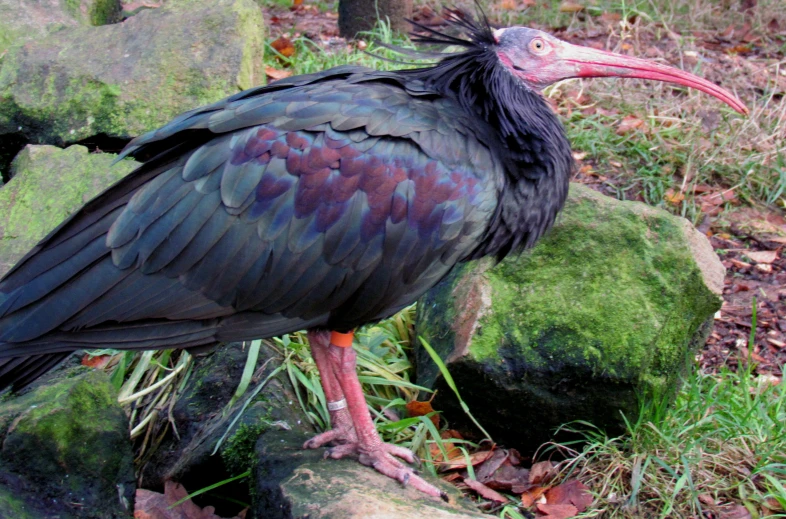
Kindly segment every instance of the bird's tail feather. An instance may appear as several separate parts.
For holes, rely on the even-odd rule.
[[[109,348],[124,350],[138,350],[175,348],[189,348],[216,344],[215,338],[218,319],[198,321],[173,321],[151,320],[144,322],[117,324],[109,324],[81,331],[57,332],[45,335],[39,339],[17,343],[0,342],[0,391],[13,384],[15,390],[23,387],[56,366],[72,352],[76,350],[86,348],[90,349]]]
[[[54,354],[33,355],[13,357],[0,359],[0,390],[13,385],[14,389],[17,390],[29,384],[62,362],[68,355],[67,351],[62,353]]]

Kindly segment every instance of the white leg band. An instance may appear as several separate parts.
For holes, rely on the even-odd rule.
[[[336,411],[347,408],[347,403],[345,399],[342,399],[337,401],[332,402],[328,402],[327,406],[329,411]]]

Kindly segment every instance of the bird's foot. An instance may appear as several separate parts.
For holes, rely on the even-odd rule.
[[[446,494],[419,476],[417,471],[401,462],[399,458],[411,464],[419,463],[417,459],[409,449],[386,443],[381,443],[371,448],[363,448],[358,441],[349,443],[344,443],[328,448],[325,454],[326,458],[340,459],[346,456],[357,456],[359,463],[373,468],[382,474],[398,481],[406,486],[410,486],[428,495],[448,501]]]
[[[428,495],[440,498],[447,502],[448,498],[447,494],[426,481],[418,475],[417,471],[401,462],[397,457],[411,464],[419,461],[409,449],[386,443],[382,443],[369,449],[364,448],[358,444],[353,451],[358,453],[358,459],[361,464],[371,467],[382,474],[398,481],[404,485],[412,487]],[[341,445],[328,450],[328,456],[335,458],[340,457],[351,452],[348,445]]]
[[[356,445],[358,441],[357,435],[349,412],[344,408],[336,411],[331,411],[331,421],[333,428],[322,433],[316,435],[305,442],[303,446],[306,449],[315,449],[331,443],[338,446],[349,445]]]

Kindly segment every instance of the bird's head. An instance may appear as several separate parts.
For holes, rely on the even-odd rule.
[[[571,78],[608,77],[622,77],[648,79],[677,84],[697,89],[718,98],[738,112],[744,114],[748,113],[747,107],[732,94],[711,82],[692,74],[663,64],[606,51],[570,44],[541,31],[523,27],[511,27],[494,31],[495,49],[501,63],[530,88],[539,90],[558,81]]]

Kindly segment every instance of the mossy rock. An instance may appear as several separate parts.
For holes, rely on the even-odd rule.
[[[179,436],[169,436],[153,452],[149,452],[141,476],[144,486],[155,488],[162,486],[166,480],[178,481],[188,488],[199,489],[248,470],[256,463],[255,446],[258,437],[264,432],[281,427],[301,432],[315,433],[302,410],[286,373],[280,373],[272,378],[242,413],[238,422],[230,428],[245,401],[253,391],[283,360],[276,350],[263,342],[256,364],[266,366],[253,377],[245,395],[234,403],[232,409],[226,409],[241,379],[248,354],[248,343],[235,342],[222,345],[197,355],[187,384],[172,410],[172,417]],[[237,491],[244,493],[236,497],[245,499],[248,495],[247,484],[238,483],[242,488],[224,489],[225,494]],[[213,453],[218,442],[226,432],[226,436],[215,456]]]
[[[33,42],[10,48],[0,64],[0,138],[5,134],[20,136],[32,143],[61,145],[100,135],[118,138],[131,138],[165,124],[178,114],[218,100],[264,81],[263,58],[264,27],[260,8],[251,0],[222,0],[196,1],[178,0],[157,9],[144,11],[122,23],[97,27],[74,27],[61,30]]]
[[[132,171],[138,164],[130,159],[111,166],[116,156],[112,154],[90,154],[84,146],[72,146],[64,150],[51,146],[37,146],[29,145],[15,158],[12,168],[14,176],[0,191],[0,214],[5,215],[0,221],[0,277],[6,272],[44,237],[84,204]]]
[[[128,434],[128,420],[117,402],[117,395],[106,374],[79,367],[61,372],[22,396],[6,398],[0,411],[0,517],[25,517],[24,513],[34,517],[89,518],[125,518],[132,514],[135,488],[132,447]]]
[[[709,331],[714,312],[720,309],[724,270],[707,239],[685,220],[639,203],[617,201],[579,185],[572,185],[567,203],[553,230],[533,249],[493,266],[490,261],[473,262],[459,269],[424,296],[418,304],[417,335],[422,337],[444,358],[460,392],[475,416],[497,442],[530,450],[553,437],[555,427],[577,420],[585,420],[614,433],[623,429],[622,414],[635,420],[640,398],[670,399],[675,395],[679,381]],[[418,383],[439,389],[434,408],[443,409],[452,425],[469,432],[473,430],[426,351],[418,348]]]
[[[458,519],[481,519],[488,516],[481,514],[469,503],[463,500],[455,487],[429,475],[423,476],[449,496],[448,503],[415,490],[362,465],[355,459],[324,459],[322,449],[308,450],[301,447],[308,436],[284,431],[271,431],[260,438],[257,444],[257,455],[260,461],[254,471],[254,504],[252,508],[253,517],[269,519],[292,519],[296,518],[323,519],[372,519],[405,518]]]
[[[0,0],[0,55],[13,45],[40,38],[50,33],[69,27],[103,25],[119,21],[121,8],[119,0],[29,0],[25,1],[15,0]]]

